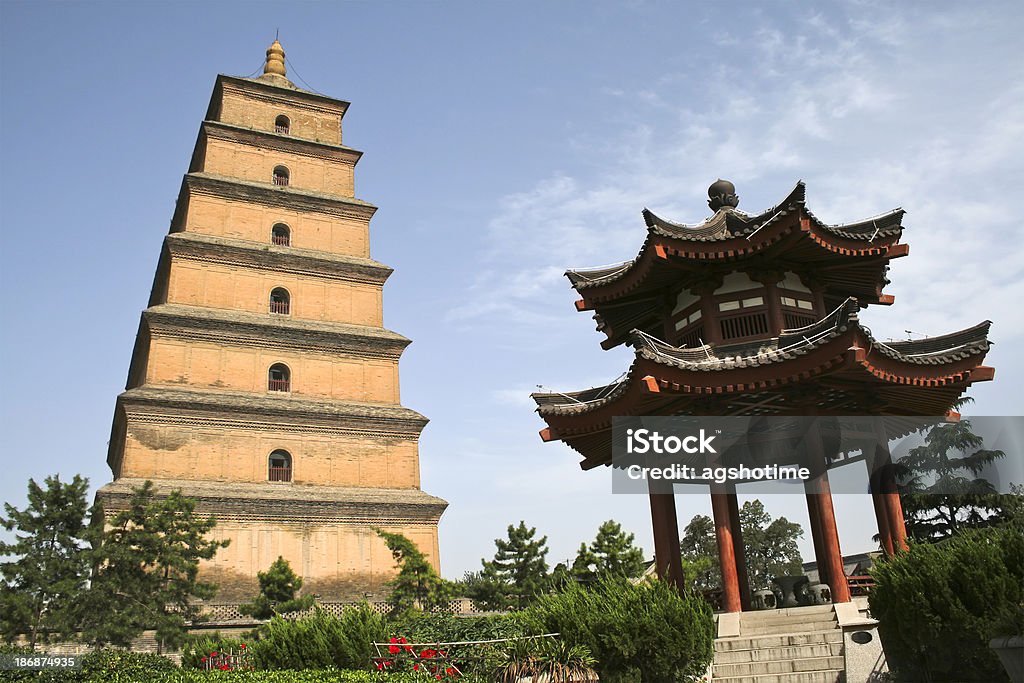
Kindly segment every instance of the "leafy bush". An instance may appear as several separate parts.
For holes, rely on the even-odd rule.
[[[889,665],[898,680],[915,681],[999,681],[1008,679],[998,659],[988,647],[989,640],[1008,630],[1019,630],[1022,626],[1019,607],[1024,599],[1024,531],[1015,526],[963,532],[939,543],[912,545],[909,551],[876,565],[871,572],[876,584],[870,596],[871,615],[880,620],[879,631],[884,643]]]
[[[0,677],[2,681],[42,683],[163,683],[174,678],[175,673],[179,671],[178,667],[166,657],[151,653],[140,653],[109,649],[91,652],[84,655],[81,669],[52,669],[40,671],[4,671]],[[7,647],[0,648],[0,653],[31,656],[38,656],[45,653],[43,649],[33,652],[29,648]]]
[[[430,643],[467,641],[512,638],[524,635],[523,624],[513,615],[502,614],[482,616],[464,617],[449,614],[417,612],[407,613],[400,618],[389,622],[389,629],[394,636],[403,636],[411,642]]]
[[[525,624],[535,633],[558,632],[566,646],[584,646],[596,660],[596,669],[604,683],[664,683],[698,678],[704,674],[712,656],[714,627],[711,609],[701,597],[693,594],[681,594],[664,582],[643,582],[635,585],[621,578],[608,577],[587,588],[574,584],[567,585],[562,592],[543,596],[524,615]]]
[[[346,609],[340,618],[334,617],[319,609],[311,616],[292,621],[276,617],[257,630],[257,642],[249,644],[250,655],[256,669],[316,669],[334,667],[349,669],[367,669],[375,652],[371,642],[382,642],[387,634],[384,618],[364,603],[356,607]]]
[[[515,638],[524,635],[524,625],[518,615],[494,615],[466,617],[437,613],[426,613],[419,611],[408,611],[388,623],[391,636],[403,639],[402,643],[433,644]],[[484,676],[494,671],[501,661],[505,659],[501,643],[482,647],[468,646],[456,646],[448,649],[450,660],[463,674]],[[404,656],[395,657],[397,667],[401,668],[403,662],[412,663]]]

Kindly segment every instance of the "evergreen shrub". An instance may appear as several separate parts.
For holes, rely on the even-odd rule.
[[[908,551],[878,564],[870,571],[876,583],[869,600],[872,616],[880,621],[879,628],[889,666],[895,678],[901,681],[1004,681],[1008,679],[997,656],[987,645],[991,639],[1023,628],[1020,608],[1024,600],[1024,531],[1018,525],[967,531],[935,544],[913,544]]]
[[[319,608],[310,616],[290,621],[277,616],[256,630],[257,641],[248,645],[252,662],[256,669],[289,669],[296,670],[334,667],[342,669],[369,669],[371,659],[376,653],[371,642],[385,642],[387,631],[385,619],[367,604],[363,604],[343,610],[341,617],[335,617]]]
[[[714,625],[711,609],[704,599],[693,593],[681,594],[662,581],[633,583],[617,577],[607,577],[586,588],[574,583],[567,584],[561,592],[542,596],[523,616],[526,626],[534,633],[560,633],[565,644],[583,646],[593,655],[602,683],[667,683],[699,679],[705,674],[713,653]]]

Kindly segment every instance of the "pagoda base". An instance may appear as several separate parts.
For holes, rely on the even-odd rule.
[[[436,569],[439,559],[437,524],[448,502],[415,489],[348,488],[280,483],[235,483],[163,479],[152,481],[158,497],[177,490],[196,501],[196,513],[215,516],[217,523],[209,538],[230,541],[214,558],[201,564],[200,579],[218,584],[217,603],[251,600],[258,592],[257,572],[266,570],[278,556],[284,557],[303,580],[302,594],[317,594],[322,601],[346,601],[366,598],[383,599],[389,591],[386,585],[397,573],[394,559],[375,529],[401,533],[414,542]],[[145,483],[143,479],[121,478],[100,488],[96,502],[101,503],[108,518],[126,507],[134,489]]]

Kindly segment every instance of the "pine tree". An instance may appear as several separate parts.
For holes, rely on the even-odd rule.
[[[296,598],[296,594],[304,584],[302,578],[296,575],[287,560],[280,556],[270,566],[266,572],[258,572],[257,576],[260,588],[260,592],[252,602],[239,606],[239,612],[261,619],[266,619],[276,614],[282,614],[307,609],[313,604],[314,596],[310,595]]]
[[[32,649],[39,642],[46,642],[50,635],[67,636],[74,631],[71,605],[78,594],[83,590],[88,573],[88,563],[83,545],[86,527],[88,481],[77,475],[70,483],[63,484],[57,475],[45,479],[45,489],[30,479],[28,485],[28,505],[23,511],[5,503],[6,518],[0,518],[0,524],[9,531],[15,531],[14,543],[0,542],[0,555],[15,558],[0,564],[3,580],[0,584],[0,627],[5,640],[10,643],[20,634],[26,634]]]
[[[394,613],[401,613],[417,607],[427,611],[435,609],[451,599],[453,589],[450,583],[441,578],[413,542],[401,534],[386,532],[378,529],[377,533],[385,542],[399,568],[398,574],[390,583],[392,590],[389,600]]]
[[[917,540],[932,541],[949,537],[964,529],[989,526],[1005,517],[1004,500],[989,482],[978,476],[985,467],[1005,455],[1003,451],[983,449],[983,439],[972,432],[970,420],[963,420],[935,426],[926,435],[924,444],[911,450],[895,467],[908,534]]]
[[[644,569],[643,551],[634,545],[635,534],[623,532],[620,524],[611,519],[600,525],[595,540],[588,546],[582,543],[572,567],[573,574],[581,581],[591,582],[605,576],[618,576],[628,578],[635,578],[641,575]]]
[[[493,560],[483,562],[485,576],[492,576],[506,587],[505,606],[523,609],[535,600],[548,586],[548,566],[544,558],[548,553],[546,536],[534,541],[536,528],[527,528],[522,520],[517,528],[509,524],[507,530],[508,540],[495,539],[497,550]]]
[[[112,516],[105,531],[95,522],[92,529],[94,569],[90,588],[83,596],[78,607],[84,639],[98,646],[107,643],[127,648],[133,638],[146,629],[155,629],[159,648],[180,646],[186,636],[188,623],[200,620],[199,607],[193,598],[209,599],[215,594],[217,586],[197,580],[200,559],[212,559],[219,548],[227,546],[228,541],[213,541],[205,538],[215,525],[213,517],[200,517],[195,514],[195,502],[175,490],[164,498],[157,498],[151,481],[134,490],[127,509]],[[93,521],[98,522],[103,516],[94,512]]]

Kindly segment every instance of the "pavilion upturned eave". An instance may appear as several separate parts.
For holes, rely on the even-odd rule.
[[[804,209],[797,207],[783,213],[752,235],[730,236],[727,240],[709,241],[685,240],[650,230],[636,258],[613,267],[590,270],[579,269],[567,271],[566,276],[583,299],[577,306],[580,310],[587,310],[634,294],[638,291],[660,287],[671,282],[678,282],[690,273],[695,281],[715,267],[739,264],[748,259],[770,260],[781,259],[791,260],[794,255],[831,270],[855,267],[867,261],[877,261],[883,268],[891,259],[906,256],[909,252],[908,244],[896,242],[901,235],[878,235],[873,243],[856,240],[821,229],[821,224]],[[876,281],[882,282],[884,273]]]
[[[806,208],[802,181],[780,204],[757,215],[749,215],[730,207],[723,207],[700,225],[683,225],[662,219],[646,208],[643,212],[648,234],[635,259],[605,268],[568,270],[565,274],[582,298],[575,303],[578,310],[595,310],[611,330],[606,348],[622,342],[622,324],[606,311],[611,306],[645,305],[667,287],[696,287],[724,272],[745,268],[770,269],[801,262],[836,297],[857,296],[862,304],[892,304],[892,298],[882,294],[888,261],[908,254],[908,246],[901,243],[903,209],[898,209],[854,223],[828,226]]]
[[[993,379],[994,369],[982,364],[990,344],[987,338],[989,322],[941,337],[889,344],[876,341],[857,321],[855,303],[833,314],[833,329],[810,334],[811,342],[744,356],[720,357],[713,354],[730,348],[678,349],[640,334],[636,357],[624,379],[614,385],[564,394],[534,394],[540,416],[549,426],[540,433],[545,440],[562,440],[585,456],[584,469],[605,463],[610,454],[612,418],[617,416],[702,414],[706,415],[799,414],[812,405],[818,413],[943,416],[971,383]]]

